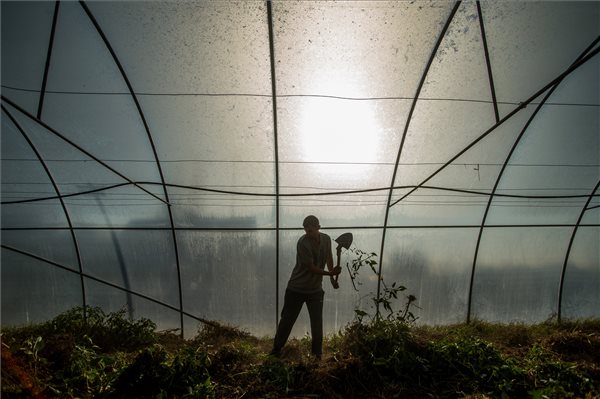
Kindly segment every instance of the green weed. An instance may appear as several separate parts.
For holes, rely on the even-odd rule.
[[[96,327],[85,326],[80,307],[40,325],[2,330],[2,397],[107,399],[122,398],[279,398],[283,397],[342,398],[406,398],[410,397],[439,398],[595,398],[600,394],[600,354],[599,322],[593,320],[560,324],[549,322],[531,326],[521,324],[499,325],[476,320],[471,323],[434,327],[418,326],[405,320],[384,317],[356,320],[339,333],[325,339],[325,358],[320,363],[305,355],[310,350],[308,337],[290,340],[287,351],[280,360],[267,355],[272,342],[270,338],[259,339],[234,327],[214,323],[200,330],[196,338],[186,341],[172,334],[156,333],[151,323],[128,320],[123,312],[108,314],[89,308],[87,321]],[[117,343],[125,337],[128,344]]]
[[[154,345],[141,351],[129,366],[124,369],[115,382],[112,390],[107,393],[106,398],[130,398],[134,397],[142,399],[147,398],[214,398],[214,390],[207,369],[209,362],[208,354],[201,350],[186,346],[173,355],[168,352],[160,345]]]
[[[530,349],[525,360],[525,364],[528,372],[532,378],[534,388],[533,392],[549,398],[573,398],[585,396],[585,394],[593,389],[593,385],[591,379],[579,370],[576,364],[559,360],[557,355],[535,343]]]
[[[383,319],[407,323],[413,323],[419,318],[412,312],[411,307],[415,306],[417,298],[412,294],[405,296],[405,304],[400,308],[398,308],[398,302],[402,292],[406,290],[406,287],[395,282],[388,286],[376,269],[377,261],[376,262],[377,254],[373,252],[369,253],[357,248],[353,247],[348,250],[354,254],[349,270],[353,286],[358,291],[362,284],[358,278],[362,269],[368,269],[367,273],[371,273],[378,279],[381,284],[381,289],[379,293],[372,292],[366,295],[373,306],[369,309],[361,308],[360,303],[354,309],[356,322],[362,323],[366,317],[373,322]],[[382,315],[382,309],[386,314]]]
[[[95,345],[88,336],[88,342],[84,345],[76,345],[72,352],[69,365],[53,379],[55,382],[54,391],[69,397],[76,397],[80,395],[87,397],[98,397],[109,392],[120,373],[127,364],[127,359],[122,353],[108,354],[102,353],[99,347]]]

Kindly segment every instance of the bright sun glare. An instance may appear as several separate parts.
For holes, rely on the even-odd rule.
[[[373,107],[371,103],[364,101],[333,98],[311,98],[301,110],[299,131],[302,137],[301,142],[303,160],[313,162],[325,161],[330,162],[370,162],[376,159],[378,123],[375,119]],[[341,92],[340,88],[347,86],[343,81],[328,83],[331,93],[337,93]]]

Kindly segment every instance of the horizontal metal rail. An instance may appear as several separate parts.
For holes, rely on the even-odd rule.
[[[319,192],[289,193],[266,193],[223,190],[204,187],[165,183],[164,185],[171,188],[175,188],[212,193],[242,196],[265,197],[269,198],[284,197],[336,196],[341,195],[361,194],[389,190],[389,187],[380,187],[365,189]],[[490,196],[504,198],[529,199],[565,199],[588,198],[590,194],[554,195],[531,195],[495,193],[494,194],[483,191],[470,190],[437,186],[427,186],[406,185],[392,187],[393,190],[411,190],[417,188],[425,190],[432,190],[443,191],[489,197]],[[43,197],[0,202],[2,205],[26,203],[53,200],[63,198],[80,196],[109,190],[129,185],[133,185],[139,187],[142,185],[152,185],[163,186],[163,183],[144,181],[136,182],[121,183],[109,185],[95,189],[72,193]],[[593,197],[600,197],[600,194],[594,194]],[[536,189],[530,189],[533,191],[539,191]]]
[[[242,232],[263,231],[277,231],[277,227],[272,227],[175,227],[175,231],[238,231]],[[93,231],[97,230],[104,231],[120,230],[139,231],[170,231],[172,227],[143,227],[121,226],[84,226],[78,227],[74,226],[72,230],[77,230],[84,231],[88,230]],[[482,226],[479,224],[459,225],[454,224],[450,225],[388,225],[387,227],[391,229],[478,229]],[[559,228],[576,227],[576,224],[561,224],[556,223],[552,224],[491,224],[483,226],[486,228]],[[69,230],[69,227],[1,227],[0,231],[56,231]],[[352,225],[346,226],[322,226],[322,230],[374,230],[383,229],[383,225],[360,226]],[[279,230],[290,231],[303,231],[303,227],[279,227]],[[600,227],[600,223],[580,223],[579,227]]]
[[[278,94],[274,97],[282,99],[287,98],[314,98],[329,99],[349,101],[413,101],[415,97],[401,96],[387,96],[357,97],[307,93],[305,94]],[[136,96],[151,97],[251,97],[271,99],[273,94],[255,93],[174,93],[142,92],[136,91]],[[45,92],[50,94],[71,95],[114,96],[130,96],[130,93],[126,92],[70,91],[46,90]],[[472,103],[493,104],[493,101],[487,100],[463,98],[439,97],[420,97],[418,101],[445,102],[465,102]],[[600,107],[600,104],[592,103],[575,103],[552,102],[545,104],[551,106]],[[1,85],[2,88],[17,91],[39,93],[41,90],[13,86],[9,85]],[[502,105],[519,105],[520,102],[498,101],[497,104]],[[537,105],[536,101],[529,104]]]

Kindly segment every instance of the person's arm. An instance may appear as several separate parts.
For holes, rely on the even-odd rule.
[[[332,277],[338,274],[340,274],[341,270],[341,267],[337,268],[333,268],[333,264],[332,260],[330,265],[329,260],[328,259],[327,265],[329,270],[325,270],[320,268],[313,264],[313,262],[309,262],[307,265],[308,268],[311,273],[317,274],[325,276],[332,276]]]
[[[330,250],[329,255],[327,261],[327,267],[330,272],[332,272],[335,270],[333,260],[332,252]],[[330,274],[330,281],[335,290],[336,289],[339,288],[339,285],[336,278],[334,274]],[[337,274],[339,275],[339,271]],[[340,270],[341,272],[341,267]]]
[[[333,258],[331,253],[330,253],[326,262],[327,270],[322,269],[313,264],[313,261],[309,262],[307,266],[310,272],[313,273],[325,276],[329,276],[333,277],[341,273],[341,267],[333,267]]]
[[[330,272],[333,272],[334,270],[334,266],[332,253],[333,252],[329,251],[328,257],[326,262],[327,268]],[[339,274],[338,272],[337,274]]]

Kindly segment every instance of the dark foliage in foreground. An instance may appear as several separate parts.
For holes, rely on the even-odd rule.
[[[395,321],[380,320],[352,323],[341,332],[326,339],[326,356],[320,363],[309,357],[310,339],[291,340],[280,359],[267,356],[271,343],[269,339],[259,339],[233,327],[215,324],[202,328],[194,339],[184,341],[172,332],[156,333],[154,324],[148,320],[129,321],[123,311],[105,315],[99,308],[86,308],[88,323],[83,323],[83,309],[77,308],[63,314],[49,322],[29,327],[4,329],[2,337],[2,398],[353,398],[486,398],[594,398],[600,396],[600,320],[533,325],[497,325],[480,322],[444,327],[418,327]]]

